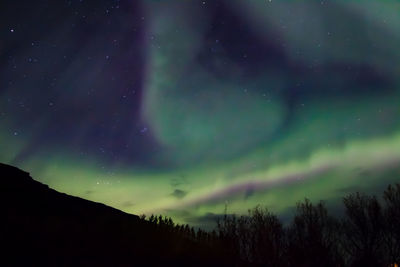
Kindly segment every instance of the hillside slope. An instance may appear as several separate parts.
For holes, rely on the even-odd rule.
[[[0,163],[0,198],[2,206],[2,220],[5,224],[0,230],[0,239],[3,247],[7,247],[1,260],[0,265],[7,265],[74,266],[140,266],[171,265],[177,266],[204,265],[224,265],[229,263],[221,260],[222,255],[204,244],[199,244],[193,241],[169,232],[164,232],[148,222],[141,219],[135,215],[128,214],[102,204],[67,195],[56,191],[32,179],[29,174],[17,168]]]

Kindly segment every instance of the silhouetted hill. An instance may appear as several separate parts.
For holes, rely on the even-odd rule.
[[[1,266],[140,266],[151,266],[162,265],[166,266],[215,265],[221,266],[229,263],[222,260],[223,256],[218,252],[208,246],[170,232],[160,230],[154,225],[134,215],[128,214],[102,204],[67,195],[56,191],[43,184],[32,179],[29,174],[17,168],[0,163],[0,191],[2,210],[2,219],[4,223],[0,231],[0,239],[2,244],[4,255],[0,261]]]

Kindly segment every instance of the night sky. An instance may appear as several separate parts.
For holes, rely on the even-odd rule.
[[[206,227],[228,206],[228,212],[241,214],[258,204],[265,205],[281,216],[289,214],[297,201],[307,197],[314,201],[323,199],[334,208],[346,193],[358,190],[378,194],[389,184],[400,180],[400,2],[395,0],[376,1],[295,1],[263,0],[187,1],[161,0],[157,1],[77,0],[2,0],[0,4],[0,162],[14,165],[30,172],[33,177],[60,191],[103,203],[134,214],[159,213],[170,216],[176,221]]]

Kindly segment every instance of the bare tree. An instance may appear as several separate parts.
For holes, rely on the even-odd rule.
[[[367,196],[358,192],[349,195],[343,199],[345,207],[345,212],[346,216],[343,220],[342,224],[344,235],[342,242],[342,244],[347,254],[348,264],[351,266],[382,266],[384,257],[382,247],[384,234],[382,209],[375,196]]]
[[[385,243],[387,250],[388,260],[391,264],[400,262],[400,184],[396,184],[395,186],[389,185],[387,189],[384,192],[383,198],[385,202],[384,214],[385,222]]]
[[[342,264],[342,258],[340,255],[338,246],[339,236],[339,224],[334,218],[329,216],[326,207],[322,201],[315,205],[313,205],[307,198],[304,201],[297,204],[297,212],[288,230],[288,246],[287,251],[291,266],[337,266]]]
[[[268,266],[282,266],[284,263],[284,239],[285,241],[283,226],[277,217],[266,208],[262,208],[259,206],[249,211],[248,225],[251,239],[251,252],[254,263],[264,263]]]

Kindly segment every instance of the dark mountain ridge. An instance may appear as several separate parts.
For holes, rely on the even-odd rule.
[[[28,173],[14,167],[0,163],[0,177],[1,181],[0,196],[4,215],[2,220],[5,224],[0,231],[0,238],[5,253],[0,262],[1,266],[153,266],[162,265],[167,266],[220,265],[228,265],[220,253],[204,244],[199,243],[170,232],[160,230],[154,225],[138,217],[107,206],[102,204],[67,195],[56,191],[43,184],[32,179]]]

